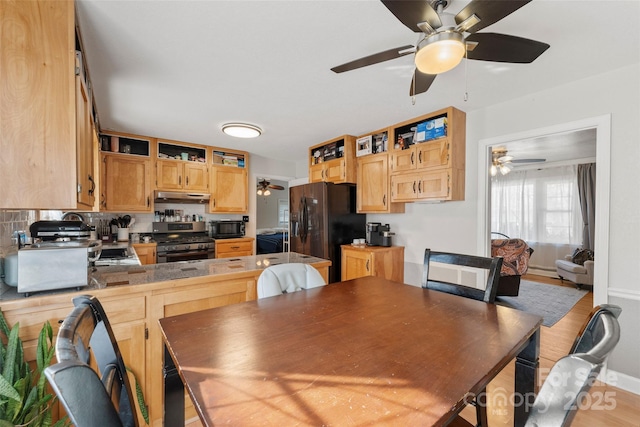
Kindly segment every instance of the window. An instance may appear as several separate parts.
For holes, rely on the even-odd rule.
[[[492,222],[492,231],[499,232],[514,238],[520,238],[528,242],[558,244],[581,245],[582,231],[582,219],[580,211],[577,184],[576,166],[563,166],[539,170],[513,171],[507,175],[494,177],[491,184]]]
[[[287,227],[289,222],[289,209],[288,200],[286,199],[278,199],[278,218],[279,226],[283,227]]]

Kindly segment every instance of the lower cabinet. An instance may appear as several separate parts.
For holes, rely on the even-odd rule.
[[[234,238],[232,239],[217,239],[215,242],[215,258],[229,258],[241,256],[249,256],[253,255],[253,238]]]
[[[378,246],[352,245],[342,245],[341,264],[341,280],[348,280],[361,277],[370,276],[377,276],[398,282],[404,283],[404,247],[400,246],[382,247]]]
[[[139,244],[132,244],[133,247],[139,260],[142,265],[152,264],[156,264],[156,255],[157,243],[141,243]]]

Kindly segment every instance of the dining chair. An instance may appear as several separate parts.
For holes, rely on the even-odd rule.
[[[64,320],[58,333],[55,348],[58,363],[46,368],[45,375],[65,409],[72,423],[77,427],[106,426],[138,427],[138,423],[132,391],[123,360],[109,322],[100,302],[94,296],[80,296],[73,299],[75,308]]]
[[[502,257],[485,257],[470,255],[434,251],[425,248],[422,287],[491,303],[495,302],[502,263]],[[461,284],[440,280],[436,280],[430,277],[430,268],[432,262],[457,266],[464,268],[471,268],[475,269],[486,270],[487,277],[485,289],[481,289]]]
[[[608,357],[618,343],[620,336],[620,328],[618,318],[622,311],[620,307],[615,305],[604,304],[594,308],[592,312],[577,335],[576,339],[568,354],[557,361],[552,368],[539,391],[529,413],[525,427],[564,427],[570,425],[587,394],[597,378]],[[471,423],[458,416],[448,425],[454,427],[472,427]]]
[[[257,287],[258,299],[294,292],[304,289],[308,289],[325,285],[326,283],[321,274],[313,267],[307,264],[299,263],[285,263],[271,266],[265,269],[258,278]]]

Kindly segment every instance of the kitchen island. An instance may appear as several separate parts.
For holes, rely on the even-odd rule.
[[[162,379],[163,344],[158,322],[160,318],[257,299],[256,283],[263,269],[271,265],[295,262],[307,263],[314,266],[327,280],[330,261],[295,253],[280,253],[222,259],[197,260],[164,264],[98,267],[89,269],[89,284],[80,290],[72,289],[38,293],[26,298],[14,289],[3,284],[0,299],[0,308],[10,326],[20,321],[20,335],[24,344],[26,360],[35,360],[38,334],[44,322],[50,321],[56,335],[61,320],[65,318],[73,308],[72,297],[84,294],[94,295],[100,300],[108,316],[127,366],[131,368],[142,385],[150,414],[150,425],[161,425],[163,412]],[[196,416],[193,408],[187,407],[186,415]]]

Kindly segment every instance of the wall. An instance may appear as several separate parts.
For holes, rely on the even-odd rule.
[[[465,201],[436,204],[406,204],[406,214],[368,215],[366,220],[388,223],[396,234],[395,244],[405,246],[405,280],[412,285],[420,285],[424,249],[429,247],[444,251],[477,253],[477,209],[478,199],[477,168],[478,144],[480,140],[604,115],[611,114],[611,157],[609,275],[607,287],[610,300],[622,306],[623,312],[620,320],[622,327],[621,341],[611,357],[609,367],[619,374],[619,386],[640,394],[640,342],[637,331],[637,311],[640,299],[640,270],[638,243],[640,239],[640,167],[640,131],[638,125],[640,114],[640,66],[635,65],[558,87],[483,109],[467,112],[466,189]],[[464,105],[453,105],[464,110]]]

